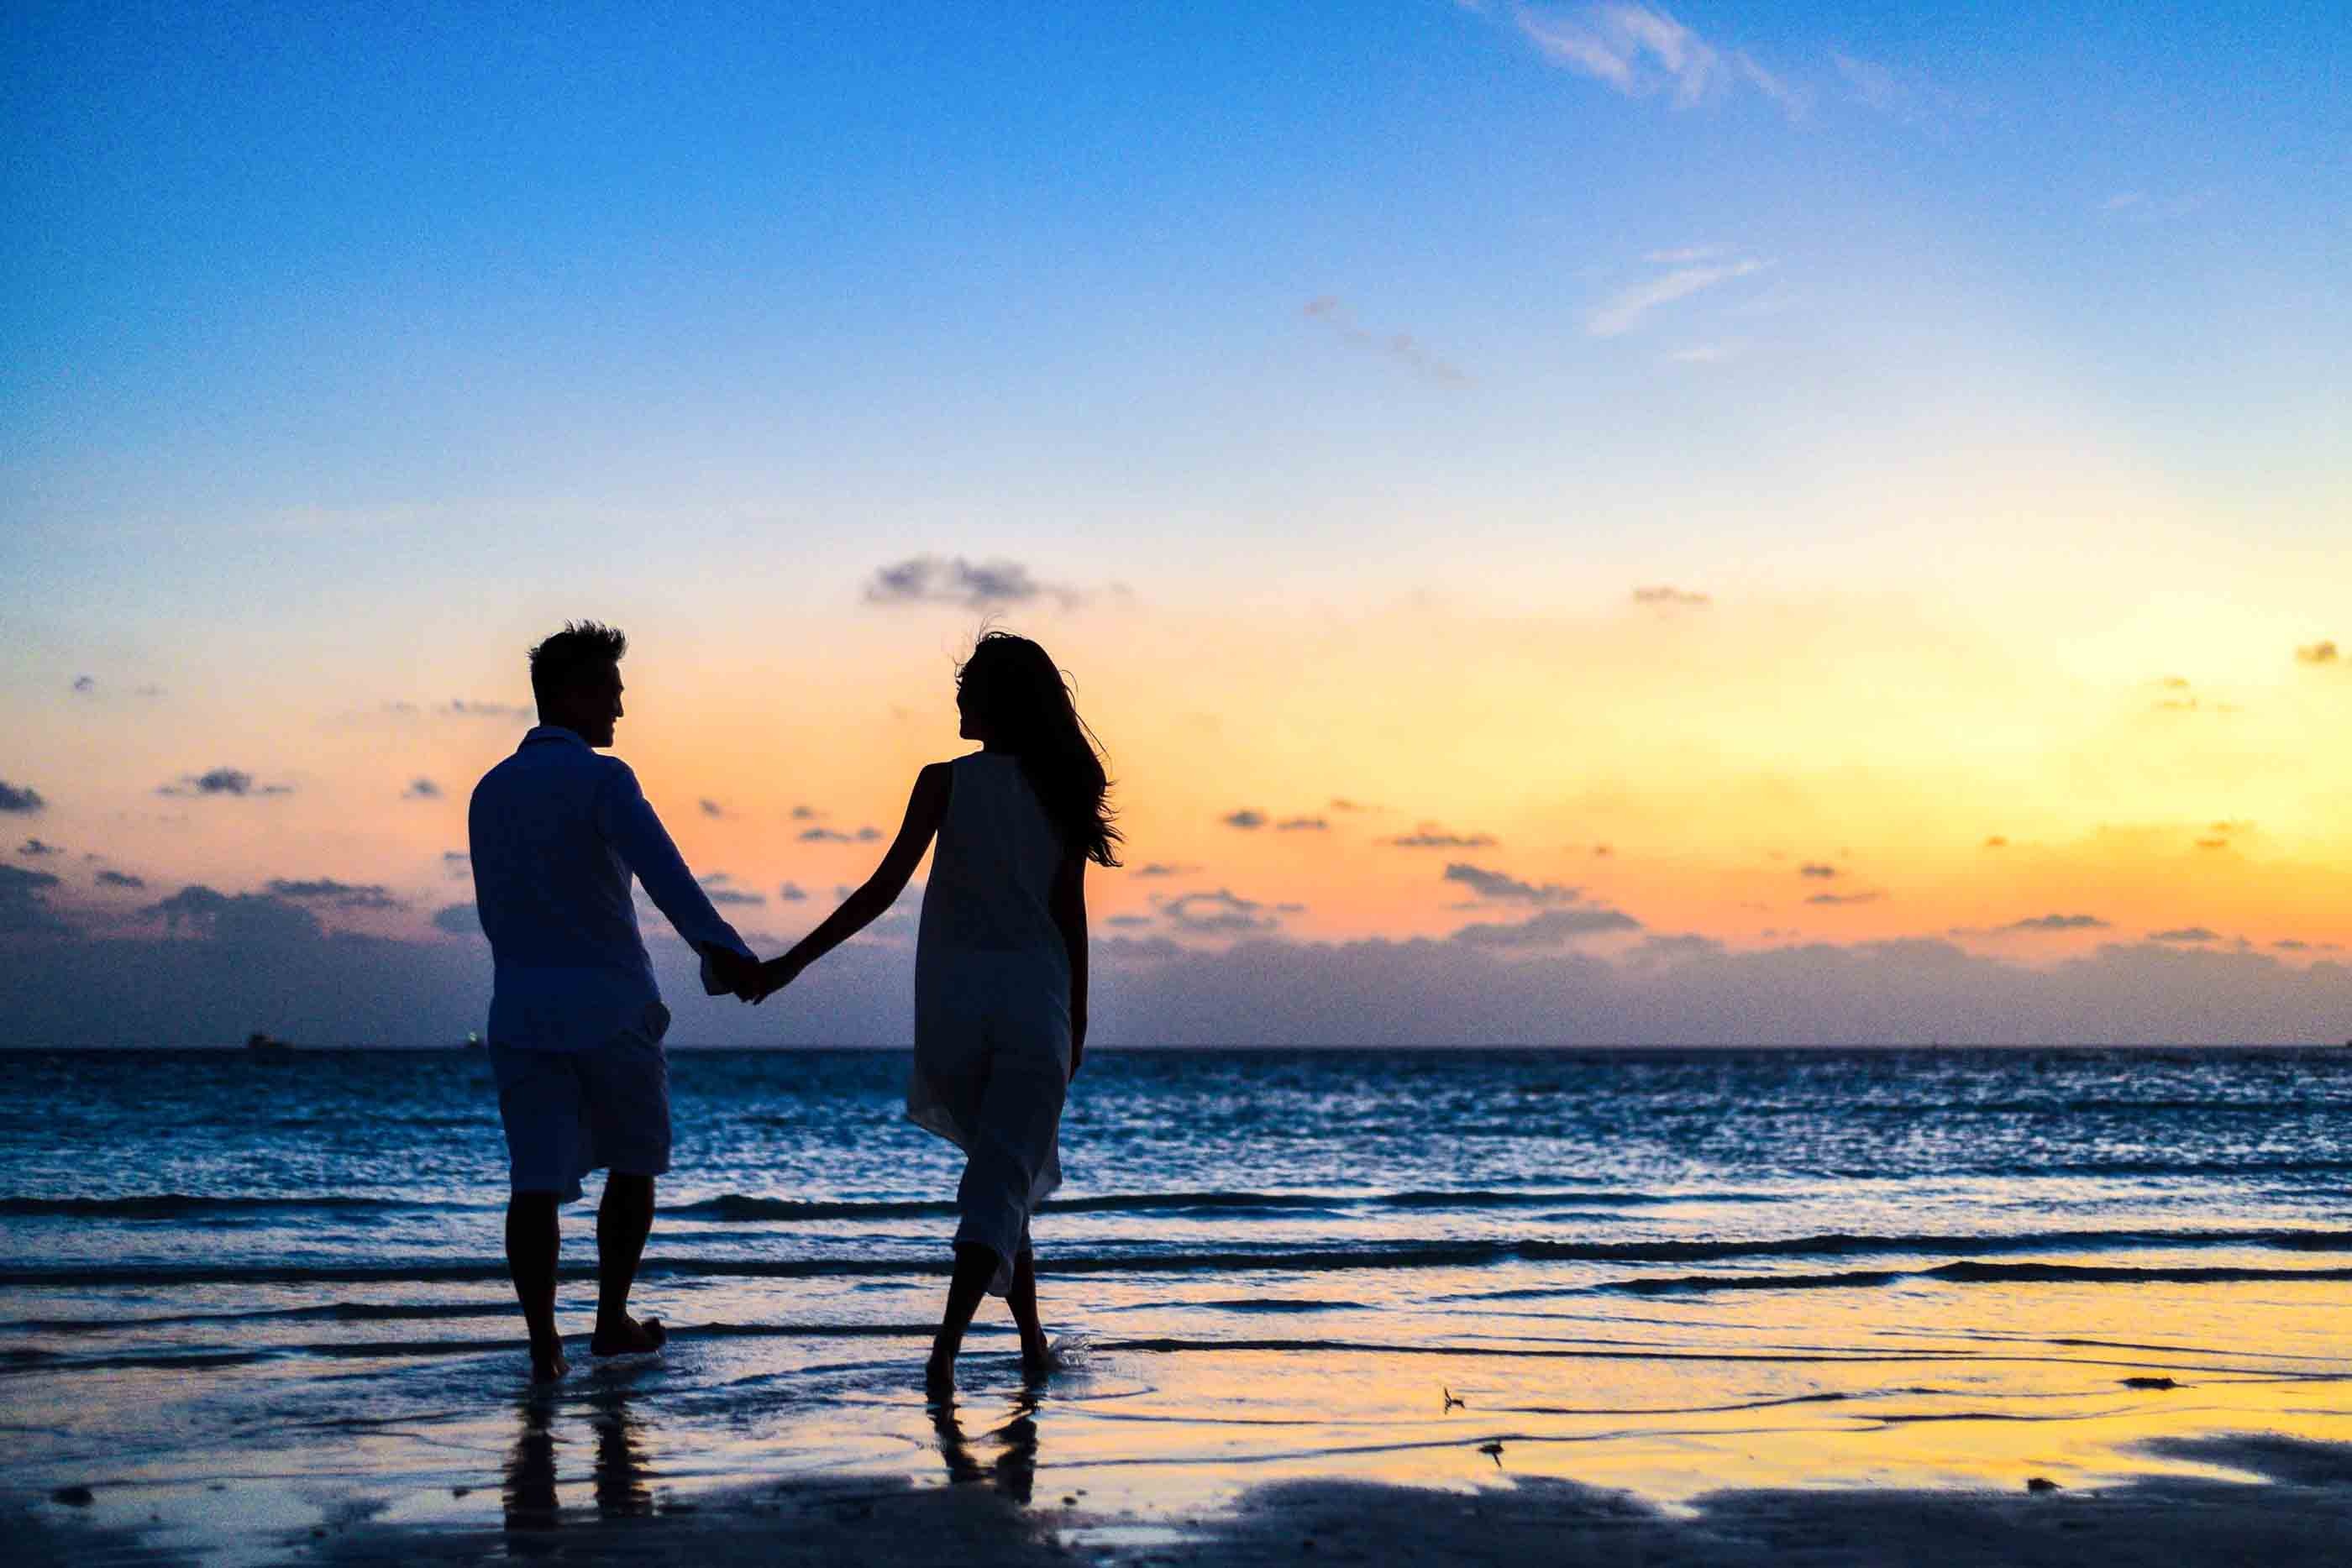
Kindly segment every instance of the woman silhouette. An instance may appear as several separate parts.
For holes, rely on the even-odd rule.
[[[915,1056],[907,1101],[909,1118],[964,1150],[951,1283],[925,1375],[935,1396],[951,1396],[956,1355],[983,1293],[1004,1294],[1020,1332],[1024,1372],[1041,1378],[1053,1361],[1038,1313],[1028,1219],[1036,1204],[1059,1186],[1058,1124],[1067,1086],[1083,1060],[1087,1025],[1086,864],[1118,865],[1105,769],[1057,667],[1038,643],[1003,632],[985,632],[957,673],[960,733],[982,749],[920,770],[899,832],[874,875],[793,950],[765,965],[768,991],[784,984],[891,906],[936,836],[937,850],[924,894],[916,962]]]

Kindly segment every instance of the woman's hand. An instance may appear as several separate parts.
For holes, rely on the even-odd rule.
[[[788,985],[806,967],[806,962],[798,958],[796,949],[761,964],[758,990],[750,999],[756,1003]]]

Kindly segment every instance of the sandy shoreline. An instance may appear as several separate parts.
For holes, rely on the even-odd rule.
[[[358,1507],[338,1521],[254,1534],[227,1549],[234,1561],[460,1564],[515,1558],[666,1564],[853,1562],[874,1564],[1199,1564],[1234,1568],[1297,1563],[1762,1564],[2200,1564],[2340,1561],[2352,1554],[2352,1446],[2245,1433],[2194,1439],[2151,1439],[2150,1454],[2231,1472],[2230,1477],[2150,1473],[2092,1490],[1738,1489],[1702,1493],[1677,1506],[1556,1477],[1498,1475],[1472,1486],[1442,1489],[1350,1479],[1285,1479],[1246,1489],[1228,1506],[1191,1511],[1092,1508],[1074,1492],[1023,1500],[997,1464],[930,1485],[883,1475],[803,1479],[730,1488],[693,1498],[536,1507],[509,1495],[506,1520],[494,1527],[379,1523]],[[160,1564],[200,1560],[127,1528],[67,1517],[58,1506],[20,1502],[12,1511],[18,1563]]]

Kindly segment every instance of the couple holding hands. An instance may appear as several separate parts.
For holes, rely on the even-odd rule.
[[[608,1171],[597,1218],[599,1301],[592,1355],[649,1353],[665,1343],[660,1322],[631,1318],[626,1304],[653,1217],[655,1178],[668,1170],[671,1134],[663,1037],[669,1022],[635,922],[631,877],[703,958],[704,988],[757,1003],[889,909],[936,841],[919,928],[909,1118],[964,1150],[951,1283],[925,1375],[934,1395],[951,1395],[956,1354],[983,1294],[1005,1295],[1020,1333],[1024,1370],[1042,1376],[1052,1359],[1038,1313],[1028,1221],[1034,1206],[1060,1184],[1056,1135],[1066,1088],[1083,1059],[1087,1018],[1086,863],[1118,864],[1104,768],[1056,665],[1034,641],[987,632],[956,674],[961,735],[982,749],[920,769],[898,835],[874,874],[791,951],[761,963],[713,908],[624,762],[604,754],[622,713],[624,634],[594,622],[572,622],[530,652],[539,725],[476,786],[467,818],[478,909],[494,954],[495,983],[487,1034],[511,1167],[505,1250],[529,1333],[533,1380],[552,1381],[569,1370],[554,1316],[561,1204],[578,1198],[587,1171]]]

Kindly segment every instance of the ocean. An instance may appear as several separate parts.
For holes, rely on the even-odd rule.
[[[565,1505],[658,1508],[752,1474],[983,1469],[1019,1486],[1207,1496],[1271,1475],[1332,1471],[1423,1479],[1504,1459],[1685,1494],[1738,1472],[1967,1478],[2051,1440],[2044,1425],[2213,1409],[2282,1428],[2343,1429],[2343,1304],[2352,1297],[2352,1051],[2310,1049],[1098,1051],[1076,1083],[1062,1133],[1066,1186],[1035,1222],[1044,1311],[1070,1365],[1045,1392],[1022,1389],[1000,1307],[985,1303],[962,1372],[976,1436],[950,1442],[921,1406],[918,1375],[943,1285],[959,1155],[902,1120],[903,1052],[672,1051],[677,1147],[635,1302],[677,1335],[661,1359],[582,1368],[552,1403],[532,1401],[499,1247],[505,1166],[488,1063],[480,1051],[0,1052],[0,1412],[20,1486],[131,1500],[191,1552],[233,1561],[218,1499],[237,1497],[239,1531],[313,1528],[327,1498],[363,1497],[371,1515],[430,1521]],[[584,1335],[592,1309],[593,1179],[566,1217],[564,1326]],[[2096,1471],[2097,1444],[2042,1462]]]

